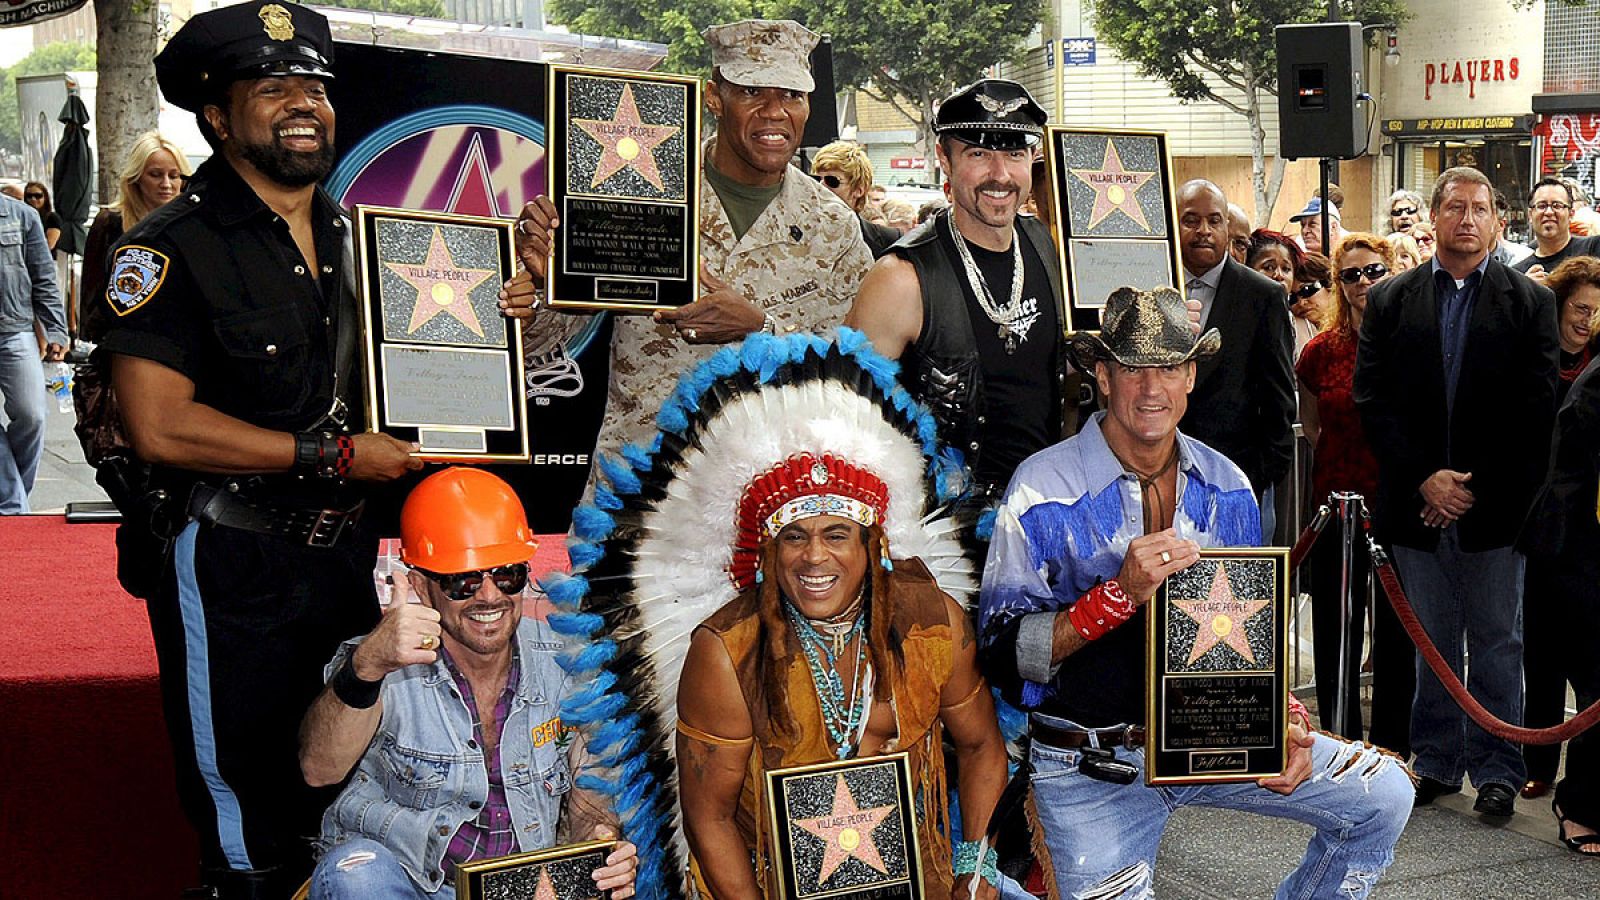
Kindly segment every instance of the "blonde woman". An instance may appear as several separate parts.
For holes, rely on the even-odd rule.
[[[97,343],[106,326],[103,298],[108,274],[106,268],[111,249],[123,234],[151,212],[176,197],[192,170],[181,149],[155,131],[142,134],[130,149],[120,172],[118,198],[100,210],[88,233],[84,250],[80,337]]]
[[[1397,231],[1386,236],[1385,240],[1392,249],[1393,269],[1396,273],[1409,270],[1421,264],[1422,258],[1417,241],[1409,234]]]

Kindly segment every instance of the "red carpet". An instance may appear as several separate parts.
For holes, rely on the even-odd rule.
[[[196,839],[178,809],[157,686],[155,656],[144,605],[121,591],[114,578],[113,525],[67,525],[60,516],[0,518],[0,559],[5,563],[0,589],[0,634],[6,651],[0,661],[0,707],[6,722],[0,749],[0,894],[12,900],[57,900],[61,898],[171,898],[198,882]]]
[[[114,525],[67,525],[61,516],[0,517],[0,716],[5,717],[0,753],[0,895],[8,900],[170,899],[198,883],[196,839],[177,806],[170,754],[160,707],[156,661],[144,604],[125,594],[115,582]],[[562,535],[542,536],[533,569],[542,571],[567,565]]]

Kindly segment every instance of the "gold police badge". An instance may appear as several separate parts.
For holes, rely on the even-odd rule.
[[[269,38],[279,41],[286,41],[294,39],[295,33],[290,14],[284,7],[276,4],[270,4],[260,9],[259,16],[263,23],[265,33]]]

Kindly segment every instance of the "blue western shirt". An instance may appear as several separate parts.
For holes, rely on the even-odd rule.
[[[1050,661],[1054,616],[1100,582],[1117,577],[1130,542],[1145,532],[1140,482],[1114,458],[1099,428],[1107,413],[1093,416],[1078,435],[1033,455],[1016,470],[998,515],[983,575],[980,602],[980,646],[988,675],[1011,703],[1093,727],[1144,722],[1144,612],[1055,665]],[[1178,433],[1178,495],[1172,524],[1178,535],[1204,546],[1256,546],[1260,537],[1259,511],[1247,479],[1238,467],[1214,449]]]

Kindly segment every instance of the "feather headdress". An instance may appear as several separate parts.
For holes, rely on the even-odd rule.
[[[968,606],[976,600],[977,571],[950,508],[967,484],[961,456],[937,446],[935,421],[895,380],[897,365],[874,352],[861,332],[842,328],[833,344],[808,334],[781,338],[760,334],[722,350],[683,376],[658,415],[659,432],[651,444],[596,458],[606,483],[595,487],[592,503],[575,510],[569,549],[575,574],[546,579],[543,586],[563,612],[550,618],[553,627],[588,641],[562,663],[584,688],[563,707],[563,722],[585,729],[601,769],[579,775],[579,786],[609,795],[622,823],[623,835],[639,847],[638,895],[648,900],[682,896],[687,857],[680,826],[673,755],[678,683],[691,632],[755,576],[749,546],[800,497],[845,504],[880,524],[896,557],[921,557],[946,591]],[[772,490],[749,490],[757,480]]]

